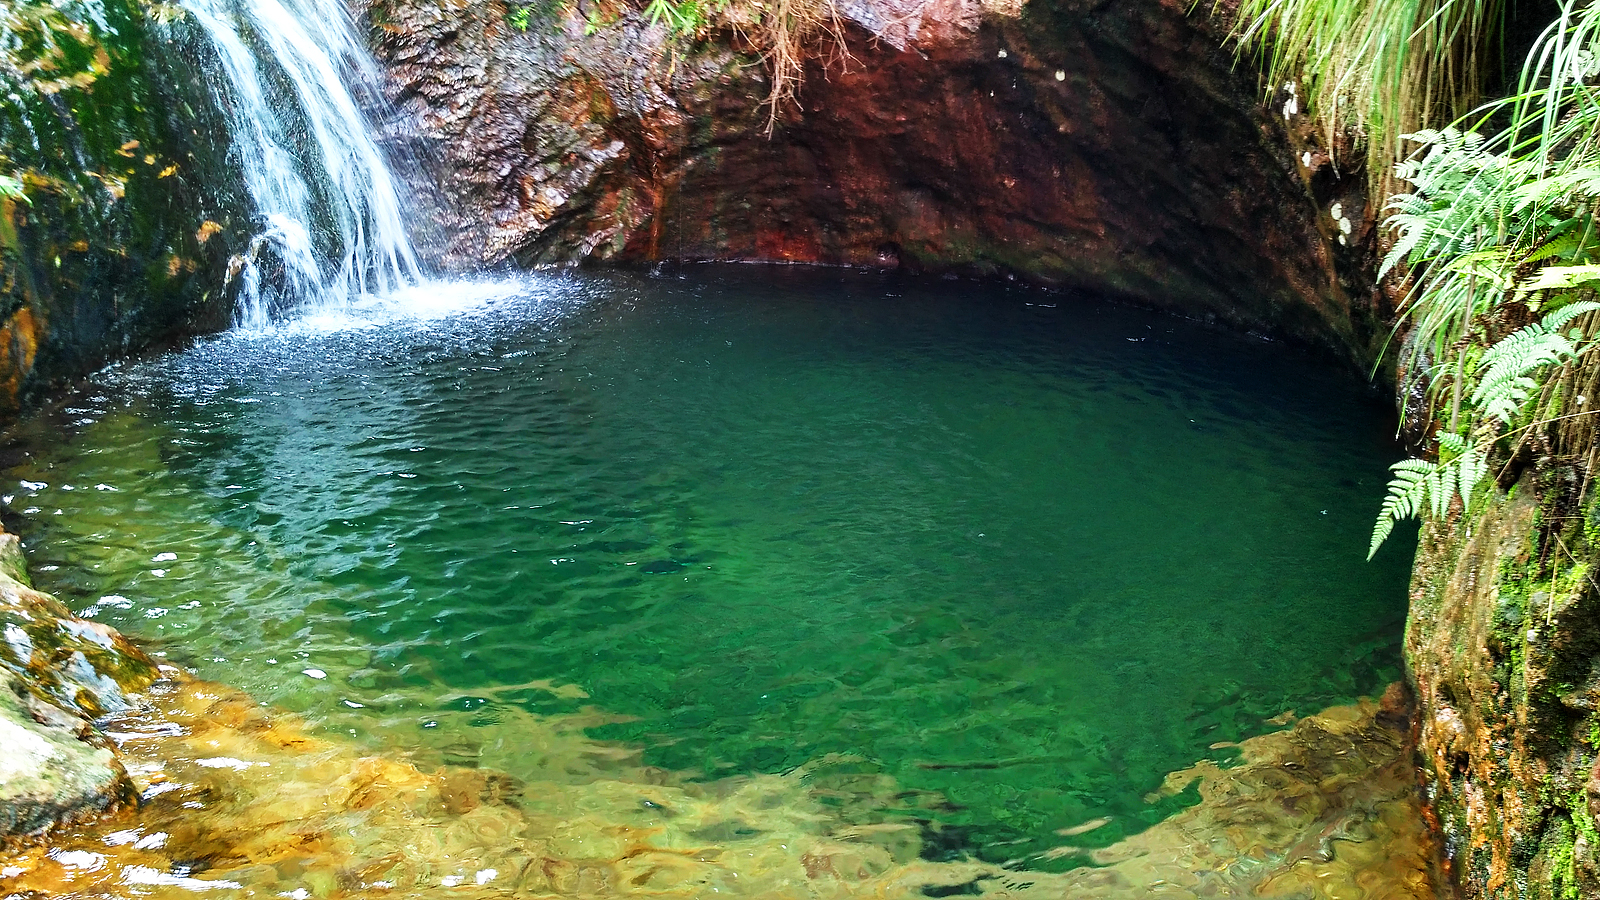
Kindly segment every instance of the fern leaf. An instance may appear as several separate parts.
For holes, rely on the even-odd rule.
[[[1458,492],[1462,500],[1464,512],[1470,512],[1472,499],[1477,487],[1489,474],[1488,460],[1485,455],[1474,449],[1462,454],[1458,462]]]
[[[1369,549],[1368,560],[1372,558],[1399,520],[1413,517],[1425,500],[1429,485],[1429,477],[1438,469],[1435,464],[1419,459],[1406,459],[1391,465],[1393,475],[1388,487],[1388,493],[1376,521]]]
[[[1455,495],[1457,480],[1457,473],[1451,466],[1441,465],[1427,476],[1426,498],[1429,502],[1429,509],[1434,519],[1441,520],[1448,514],[1450,502]]]
[[[1577,301],[1561,307],[1548,313],[1541,322],[1547,330],[1553,332],[1558,332],[1579,316],[1591,312],[1600,311],[1600,302],[1592,301]],[[1600,269],[1600,265],[1592,268]]]
[[[1583,309],[1568,313],[1569,308],[1588,306],[1592,301],[1582,301],[1562,308],[1500,340],[1485,353],[1479,364],[1479,382],[1471,396],[1471,403],[1493,418],[1509,425],[1516,412],[1537,384],[1530,376],[1535,370],[1570,357],[1576,352],[1572,340],[1554,330],[1587,310]]]
[[[1530,277],[1521,281],[1517,285],[1518,290],[1529,292],[1540,290],[1569,290],[1600,281],[1600,265],[1589,264],[1568,266],[1546,266],[1540,269]]]

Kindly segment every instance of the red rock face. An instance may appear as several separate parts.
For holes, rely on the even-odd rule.
[[[1323,155],[1308,169],[1290,151],[1280,113],[1261,109],[1254,79],[1238,70],[1217,26],[1179,0],[1132,4],[1037,0],[1012,17],[964,0],[874,0],[846,4],[844,46],[822,40],[796,99],[767,134],[765,70],[717,39],[690,49],[675,48],[634,14],[593,30],[598,9],[579,2],[517,32],[494,5],[445,9],[441,0],[393,0],[374,11],[402,104],[429,136],[462,237],[446,248],[452,259],[532,264],[596,258],[641,262],[668,259],[764,260],[887,267],[1005,277],[1104,293],[1331,345],[1354,357],[1367,358],[1379,329],[1362,256],[1334,245],[1338,226],[1318,208],[1351,186]]]

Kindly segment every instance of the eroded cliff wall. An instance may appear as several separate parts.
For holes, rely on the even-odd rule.
[[[1405,653],[1418,697],[1417,734],[1422,775],[1463,894],[1470,898],[1568,899],[1600,897],[1600,769],[1600,599],[1591,566],[1600,541],[1600,506],[1585,500],[1577,470],[1547,458],[1530,470],[1505,494],[1496,493],[1469,515],[1423,529],[1413,582]]]
[[[633,11],[579,0],[530,6],[422,0],[376,0],[368,12],[400,106],[441,173],[449,257],[464,264],[677,259],[758,260],[875,266],[1008,277],[1099,292],[1334,346],[1354,358],[1370,358],[1381,327],[1359,239],[1343,238],[1330,204],[1343,200],[1360,223],[1360,178],[1341,173],[1325,155],[1292,151],[1289,138],[1301,125],[1291,102],[1267,112],[1249,65],[1238,67],[1218,25],[1180,0],[1127,3],[1043,0],[1012,6],[965,1],[850,0],[837,30],[823,36],[796,98],[769,121],[767,68],[730,33],[691,45]]]

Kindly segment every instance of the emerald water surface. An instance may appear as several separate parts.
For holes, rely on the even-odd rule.
[[[1065,295],[837,272],[705,269],[680,277],[557,275],[533,277],[515,295],[418,316],[383,313],[212,338],[188,350],[107,372],[65,409],[19,434],[3,492],[31,551],[39,586],[197,669],[333,729],[435,760],[510,769],[536,765],[539,748],[518,743],[517,721],[581,713],[591,737],[643,749],[645,762],[703,779],[819,764],[888,780],[884,812],[919,824],[928,858],[1023,859],[1062,842],[1055,831],[1109,815],[1113,822],[1071,841],[1099,845],[1153,823],[1187,800],[1143,801],[1168,772],[1274,727],[1265,720],[1376,693],[1398,676],[1407,562],[1400,537],[1372,564],[1362,558],[1394,448],[1386,411],[1353,376],[1287,349],[1158,315]]]

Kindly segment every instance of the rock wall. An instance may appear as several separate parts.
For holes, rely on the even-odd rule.
[[[435,161],[438,222],[420,223],[439,260],[456,265],[721,259],[830,263],[1009,277],[1103,293],[1325,344],[1365,360],[1382,328],[1360,250],[1340,247],[1339,218],[1323,214],[1349,181],[1323,154],[1300,156],[1284,140],[1303,124],[1260,106],[1253,76],[1237,69],[1220,30],[1181,0],[1125,4],[1061,0],[843,0],[837,33],[819,36],[798,99],[769,121],[767,70],[756,51],[725,30],[696,41],[671,37],[621,0],[373,0],[363,8],[405,114],[388,136]],[[0,108],[0,176],[21,183],[23,198],[0,189],[0,417],[107,362],[176,336],[227,325],[230,261],[247,249],[255,227],[227,157],[226,127],[203,73],[209,52],[178,8],[145,0],[23,0],[5,7],[0,76],[13,101]]]
[[[850,0],[837,39],[824,35],[796,99],[769,122],[767,71],[745,46],[724,33],[694,45],[671,38],[636,12],[584,0],[524,5],[443,0],[376,0],[367,11],[399,105],[442,174],[450,259],[465,264],[717,259],[842,264],[1006,277],[1099,292],[1330,345],[1353,357],[1369,359],[1382,328],[1360,240],[1351,243],[1327,209],[1357,183],[1319,154],[1291,151],[1287,132],[1301,128],[1294,110],[1262,109],[1256,79],[1235,61],[1217,25],[1181,0],[1112,4],[1074,0],[1035,0],[1024,7],[962,0]]]
[[[154,16],[178,14],[139,0],[20,0],[0,7],[0,86],[8,97],[0,107],[0,174],[21,188],[21,197],[0,190],[0,418],[57,386],[131,352],[183,332],[226,326],[230,307],[223,290],[230,255],[249,237],[236,177],[227,163],[226,133],[198,65],[207,53],[179,27],[165,25]]]
[[[1412,587],[1406,654],[1418,699],[1416,734],[1423,778],[1460,886],[1465,897],[1547,900],[1600,897],[1600,673],[1600,590],[1593,577],[1593,562],[1600,545],[1600,504],[1582,502],[1573,471],[1548,464],[1527,474],[1506,494],[1492,497],[1481,511],[1423,531]]]

